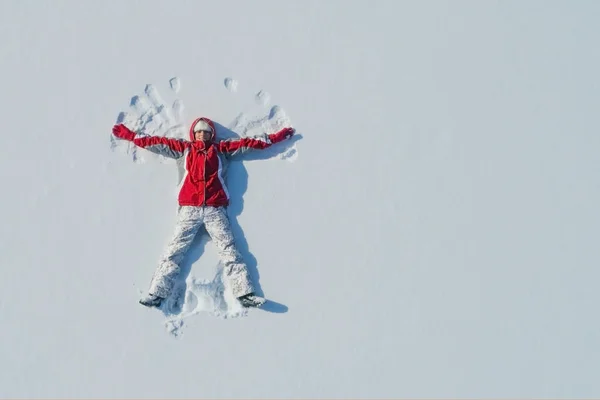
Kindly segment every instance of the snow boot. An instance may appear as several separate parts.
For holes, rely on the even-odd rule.
[[[164,298],[155,295],[149,294],[148,295],[139,300],[139,303],[147,307],[159,307],[164,299]]]
[[[243,296],[237,298],[243,306],[247,308],[252,307],[260,307],[264,304],[266,300],[264,298],[257,296],[253,293],[250,293]]]

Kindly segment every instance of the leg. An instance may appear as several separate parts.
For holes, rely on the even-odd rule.
[[[178,213],[175,234],[166,248],[162,258],[154,274],[149,291],[150,295],[158,296],[162,298],[167,298],[173,288],[174,280],[179,276],[180,270],[180,264],[188,250],[201,226],[204,213],[203,207],[198,207],[182,206]]]
[[[247,268],[240,254],[235,245],[235,241],[230,226],[229,220],[224,207],[217,208],[208,208],[204,221],[206,229],[217,248],[219,256],[224,266],[224,275],[227,282],[232,288],[233,294],[236,298],[252,293],[253,289],[249,279]]]

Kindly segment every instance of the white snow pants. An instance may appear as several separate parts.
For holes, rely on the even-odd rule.
[[[166,298],[170,293],[176,280],[180,273],[180,264],[190,247],[199,229],[204,225],[207,231],[217,248],[220,259],[224,266],[224,278],[233,291],[233,296],[239,297],[254,291],[250,282],[246,266],[237,250],[225,207],[209,207],[181,206],[178,211],[177,222],[174,236],[168,245],[158,266],[153,276],[149,291],[150,294]]]

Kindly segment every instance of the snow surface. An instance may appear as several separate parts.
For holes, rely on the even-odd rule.
[[[599,272],[600,181],[598,124],[600,52],[599,2],[521,1],[325,2],[309,0],[294,2],[136,2],[20,1],[0,1],[0,111],[5,131],[0,152],[2,199],[0,241],[0,397],[170,397],[320,397],[598,397],[600,385],[596,375],[600,367]],[[292,124],[302,137],[231,165],[228,180],[232,202],[229,212],[239,246],[261,291],[270,301],[265,310],[241,310],[222,292],[217,254],[205,236],[200,237],[185,264],[180,303],[168,312],[145,309],[136,302],[146,288],[174,225],[180,169],[178,165],[110,137],[111,125],[120,120],[145,133],[184,137],[193,118],[202,115],[215,119],[221,136],[243,136]]]

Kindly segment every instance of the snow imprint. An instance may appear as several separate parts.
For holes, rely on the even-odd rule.
[[[120,112],[116,121],[117,124],[123,124],[137,133],[152,136],[163,136],[177,138],[186,138],[186,130],[183,113],[184,108],[180,100],[176,99],[170,106],[166,103],[154,85],[149,84],[145,86],[144,95],[136,95],[131,98],[129,110]],[[111,148],[114,150],[120,150],[131,156],[134,162],[144,162],[150,158],[157,158],[162,162],[166,162],[170,160],[136,147],[133,143],[119,139],[111,135]]]
[[[180,79],[178,77],[174,77],[169,80],[170,85],[171,89],[176,93],[178,93],[180,89],[180,84],[181,86]]]
[[[179,282],[175,287],[172,296],[162,308],[163,313],[166,317],[165,326],[168,332],[174,336],[177,337],[183,334],[186,319],[195,315],[206,312],[216,317],[227,319],[246,316],[248,312],[233,295],[232,291],[225,284],[223,278],[223,268],[220,264],[212,280],[203,280],[195,278],[190,274],[185,283]]]
[[[238,83],[235,79],[228,77],[224,79],[224,84],[227,89],[232,92],[236,92],[238,87]]]
[[[230,124],[228,128],[243,137],[257,135],[264,132],[269,133],[274,133],[286,127],[292,126],[291,120],[280,106],[275,105],[270,108],[268,115],[251,116],[246,113],[240,113]],[[289,140],[277,145],[285,148],[277,154],[278,159],[293,161],[297,160],[297,149],[294,141]]]
[[[255,101],[259,104],[263,106],[267,106],[268,105],[270,101],[270,94],[262,90],[260,90],[255,96]]]

